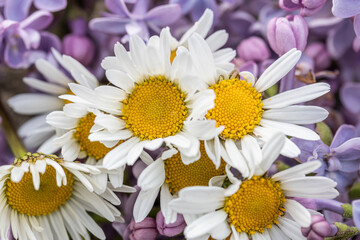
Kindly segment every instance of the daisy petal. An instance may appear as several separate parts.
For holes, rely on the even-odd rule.
[[[255,84],[255,89],[259,92],[263,92],[275,84],[291,70],[296,64],[300,58],[301,56],[301,51],[299,51],[294,48],[293,48],[286,53],[266,69]]]
[[[284,122],[296,124],[310,124],[323,121],[329,115],[328,111],[323,108],[315,106],[289,106],[284,108],[270,109],[263,112],[263,118],[271,120]]]
[[[269,98],[263,100],[262,102],[264,103],[263,107],[264,109],[279,108],[287,107],[287,106],[304,102],[312,100],[321,96],[325,94],[330,91],[330,85],[326,83],[315,83],[313,84],[307,85],[302,87],[291,90],[281,93]]]
[[[311,223],[311,216],[308,210],[302,205],[296,201],[291,199],[287,199],[287,200],[285,203],[285,207],[287,211],[298,224],[300,224],[301,227],[309,227]]]

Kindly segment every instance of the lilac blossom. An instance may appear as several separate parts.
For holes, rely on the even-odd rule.
[[[0,22],[0,40],[4,44],[4,48],[3,59],[10,67],[17,68],[25,68],[29,66],[32,62],[27,59],[31,51],[38,49],[40,45],[41,39],[41,35],[39,31],[44,29],[49,26],[53,18],[52,14],[46,11],[36,11],[28,17],[23,20],[19,22],[7,19]]]
[[[261,38],[255,36],[242,40],[237,48],[237,52],[240,58],[245,60],[246,61],[263,61],[269,58],[270,56],[270,52],[264,40]]]
[[[292,16],[294,15],[287,15],[289,16],[278,18],[274,18],[269,21],[267,27],[267,36],[269,43],[271,47],[278,55],[282,55],[291,49],[296,48],[302,51],[304,50],[307,43],[308,33],[308,27],[306,22],[303,17],[298,15]]]
[[[76,59],[81,63],[86,66],[92,61],[95,54],[95,45],[93,41],[87,35],[87,24],[85,19],[79,18],[74,20],[70,24],[70,26],[72,33],[67,35],[63,38],[63,53],[70,56],[74,57]]]
[[[293,11],[299,9],[300,9],[300,15],[305,16],[309,16],[313,15],[322,9],[326,1],[327,0],[279,0],[279,4],[282,9],[286,11]]]
[[[214,14],[216,20],[218,16],[218,6],[215,0],[170,0],[170,4],[179,4],[181,8],[182,14],[184,15],[189,13],[193,21],[197,21],[202,15],[203,13],[207,8],[213,10]]]
[[[360,164],[360,137],[356,137],[356,127],[349,125],[342,125],[338,130],[335,135],[330,146],[324,144],[321,140],[315,141],[311,141],[294,138],[292,140],[301,150],[299,157],[300,162],[306,162],[315,160],[319,160],[323,163],[319,169],[315,171],[318,175],[329,177],[338,183],[337,187],[339,191],[344,192],[346,187],[352,184],[357,177]]]
[[[173,223],[167,224],[165,223],[165,219],[161,211],[159,211],[156,216],[156,226],[159,233],[164,236],[172,237],[182,233],[186,225],[185,221],[182,215],[181,214],[177,214],[177,218],[175,222]]]
[[[347,18],[354,17],[354,21],[353,26],[354,26],[354,30],[358,38],[360,38],[360,1],[354,0],[333,0],[333,5],[332,12],[336,17],[343,18]]]
[[[130,12],[124,0],[105,0],[105,4],[111,13],[105,13],[105,17],[92,19],[90,22],[90,29],[114,35],[123,34],[122,42],[127,42],[132,34],[136,34],[145,40],[148,40],[150,36],[150,30],[156,33],[160,32],[161,27],[170,25],[178,20],[181,16],[181,7],[177,4],[168,4],[155,7],[149,10],[151,0],[137,1]]]
[[[323,216],[319,215],[313,215],[311,218],[311,223],[310,227],[306,228],[302,228],[302,233],[307,239],[316,240],[321,240],[327,237],[333,236],[337,233],[337,229],[335,225],[328,223]]]

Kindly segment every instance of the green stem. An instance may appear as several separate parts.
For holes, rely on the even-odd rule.
[[[10,122],[7,115],[5,110],[0,100],[0,113],[2,129],[5,135],[5,137],[13,153],[16,158],[19,158],[26,154],[27,152],[22,142],[19,138],[14,128]]]

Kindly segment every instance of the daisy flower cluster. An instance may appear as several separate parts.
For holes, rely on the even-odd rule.
[[[171,1],[112,0],[72,1],[15,0],[0,2],[0,75],[5,79],[22,75],[24,85],[5,85],[17,91],[0,90],[0,240],[69,239],[121,239],[128,240],[182,239],[281,240],[359,239],[360,232],[360,195],[358,182],[360,163],[360,129],[357,124],[360,112],[356,79],[359,75],[355,66],[360,45],[357,17],[359,4],[351,1],[303,1],[283,0],[267,2],[262,0],[242,1]],[[338,42],[347,40],[348,34],[352,44]],[[25,85],[30,88],[29,93],[22,89]]]

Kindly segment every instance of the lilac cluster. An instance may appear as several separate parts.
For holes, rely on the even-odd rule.
[[[282,158],[270,170],[276,172],[295,164],[320,160],[322,165],[316,172],[316,176],[326,176],[337,182],[337,189],[341,194],[336,200],[312,201],[299,200],[306,208],[320,211],[323,215],[312,215],[312,223],[310,227],[301,229],[303,234],[308,240],[329,239],[339,239],[343,236],[353,239],[360,239],[360,235],[356,228],[360,229],[360,186],[359,182],[360,152],[360,0],[354,0],[198,0],[78,0],[74,1],[58,0],[0,0],[0,94],[4,93],[1,88],[9,79],[5,76],[12,69],[27,69],[28,78],[43,78],[35,68],[35,62],[42,58],[54,64],[65,76],[69,76],[61,62],[57,63],[52,49],[75,58],[100,80],[105,76],[100,66],[102,59],[111,53],[115,42],[127,43],[132,35],[136,34],[146,41],[154,34],[158,35],[163,27],[170,26],[172,35],[178,39],[198,20],[206,9],[211,9],[214,13],[214,22],[211,33],[223,28],[228,32],[229,38],[226,45],[237,50],[237,57],[232,61],[239,71],[249,71],[257,78],[277,58],[293,48],[301,50],[303,54],[298,64],[276,85],[264,92],[269,98],[277,93],[318,82],[325,82],[331,84],[331,92],[307,104],[326,108],[330,113],[328,118],[321,124],[305,126],[318,132],[322,140],[311,141],[294,138],[290,139],[301,149],[301,153],[296,159]],[[109,240],[119,235],[124,239],[138,240],[165,239],[183,239],[182,233],[186,225],[183,215],[178,215],[175,223],[166,224],[162,212],[155,206],[149,217],[139,223],[134,222],[132,214],[137,192],[130,195],[119,195],[122,200],[121,210],[126,216],[125,223],[102,224]],[[8,164],[10,152],[3,133],[0,130],[0,164]],[[144,163],[137,163],[132,168],[125,181],[136,184],[137,178],[145,167]],[[44,84],[51,82],[51,78],[45,76],[48,80]],[[37,133],[46,130],[39,128]],[[36,92],[39,88],[30,90]]]

